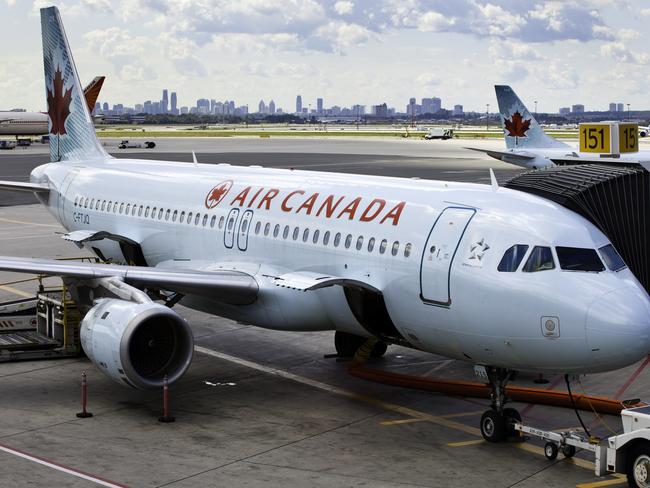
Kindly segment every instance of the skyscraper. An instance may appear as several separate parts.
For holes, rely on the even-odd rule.
[[[171,113],[175,114],[173,115],[178,115],[177,102],[177,94],[176,92],[172,92],[171,95]]]
[[[162,95],[162,99],[160,103],[160,112],[163,113],[167,113],[168,111],[168,91],[167,89],[163,89]]]
[[[264,114],[267,113],[267,108],[265,102],[262,100],[260,100],[258,107],[258,113]]]
[[[276,113],[276,109],[274,100],[272,99],[269,104],[268,108],[268,112],[271,114],[275,114]]]
[[[302,99],[301,95],[297,95],[296,100],[296,112],[297,114],[301,114],[302,112]]]
[[[317,114],[322,114],[323,112],[323,98],[317,98]]]

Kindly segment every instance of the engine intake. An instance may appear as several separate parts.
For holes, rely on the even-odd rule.
[[[80,334],[82,347],[93,363],[108,376],[118,382],[140,389],[154,389],[162,387],[165,375],[170,384],[176,381],[185,373],[191,362],[193,354],[193,338],[191,330],[186,321],[171,309],[153,302],[137,303],[113,298],[100,300],[83,318]]]

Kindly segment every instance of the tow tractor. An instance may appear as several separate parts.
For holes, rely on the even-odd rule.
[[[151,141],[145,141],[144,143],[136,142],[131,142],[128,140],[122,140],[118,147],[119,149],[134,148],[141,148],[152,149],[156,146],[155,142]]]
[[[567,459],[573,457],[577,448],[594,453],[595,457],[594,470],[596,476],[603,476],[614,473],[626,474],[630,486],[640,488],[650,488],[650,404],[632,408],[627,408],[621,411],[623,433],[603,440],[593,437],[588,437],[583,431],[569,431],[559,432],[543,430],[526,425],[521,422],[515,422],[513,426],[516,431],[546,440],[544,448],[544,453],[547,459],[552,460],[556,459],[560,451]]]

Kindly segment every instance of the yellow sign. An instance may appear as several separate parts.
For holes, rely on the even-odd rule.
[[[627,124],[619,124],[619,145],[620,153],[638,152],[639,148],[638,143],[638,124],[625,123]]]
[[[592,153],[610,154],[611,148],[611,129],[609,124],[580,124],[580,151]]]

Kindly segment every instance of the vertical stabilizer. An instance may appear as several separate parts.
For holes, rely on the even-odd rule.
[[[495,85],[496,97],[497,97],[506,146],[509,149],[555,148],[568,147],[568,145],[547,135],[510,86],[500,85]]]
[[[46,94],[47,98],[51,161],[61,161],[102,159],[110,157],[104,151],[95,134],[95,130],[90,116],[59,13],[57,7],[41,8],[41,21]]]

